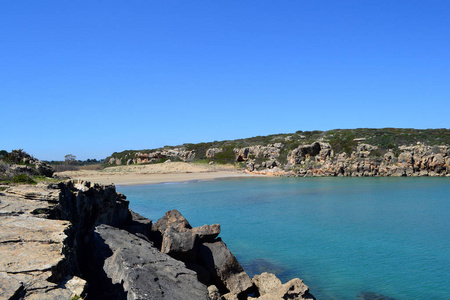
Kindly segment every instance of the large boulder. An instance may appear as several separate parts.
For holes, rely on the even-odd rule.
[[[260,275],[255,275],[252,281],[255,285],[257,289],[260,296],[255,299],[262,300],[276,300],[291,299],[295,300],[306,299],[315,299],[309,292],[309,288],[304,284],[302,280],[295,278],[284,284],[273,274],[265,272]]]
[[[168,254],[177,259],[185,261],[194,261],[196,257],[199,243],[198,235],[190,231],[184,232],[178,232],[173,229],[169,227],[164,233],[163,239],[162,241],[161,252]]]
[[[152,221],[138,214],[131,210],[129,210],[131,218],[131,219],[125,227],[124,229],[125,229],[131,233],[139,235],[142,235],[148,238],[151,236],[152,232]]]
[[[281,281],[274,275],[274,274],[265,272],[260,275],[255,275],[252,280],[258,290],[260,295],[262,295],[276,293],[281,289],[282,285]]]
[[[47,177],[52,177],[54,173],[54,171],[52,167],[48,164],[41,161],[37,161],[35,165],[35,168],[38,174],[39,175]]]
[[[216,154],[223,152],[223,149],[221,148],[211,148],[206,151],[206,157],[209,158],[214,158]]]
[[[199,259],[213,276],[214,284],[220,289],[225,289],[235,295],[239,296],[243,295],[251,289],[253,285],[251,280],[237,260],[227,247],[222,241],[217,241],[213,243],[203,243],[199,251]]]
[[[92,292],[93,299],[99,295],[112,299],[171,299],[175,300],[196,299],[209,299],[207,287],[198,281],[197,275],[194,271],[187,269],[184,263],[173,258],[153,247],[151,243],[126,231],[106,225],[98,225],[95,230],[90,243],[92,252],[91,261],[91,279],[99,289]]]
[[[161,251],[177,258],[191,260],[195,259],[198,243],[199,242],[213,242],[220,232],[220,224],[204,225],[200,227],[192,228],[188,221],[181,214],[178,210],[175,209],[168,212],[154,224],[152,230],[161,236],[152,236],[158,246],[161,244]]]
[[[441,154],[436,154],[433,158],[431,163],[429,165],[430,168],[437,171],[440,171],[444,169],[445,161],[444,156]]]
[[[153,229],[154,231],[158,231],[163,234],[166,230],[169,227],[175,230],[180,232],[182,231],[186,231],[186,229],[190,229],[192,228],[187,220],[181,214],[178,210],[174,209],[170,211],[169,211],[153,225]]]
[[[406,163],[408,165],[413,165],[414,163],[414,161],[413,156],[411,152],[402,152],[398,157],[398,161],[402,163]]]
[[[287,158],[289,163],[292,165],[299,164],[300,162],[306,158],[310,157],[314,157],[320,154],[321,149],[321,145],[319,142],[315,142],[310,145],[301,145],[297,148],[293,150],[289,153]],[[326,157],[326,153],[322,153],[325,155]]]
[[[215,224],[209,225],[205,225],[198,227],[192,228],[192,230],[191,231],[199,236],[200,241],[205,242],[213,242],[217,237],[220,233],[221,229],[220,228],[220,224]]]

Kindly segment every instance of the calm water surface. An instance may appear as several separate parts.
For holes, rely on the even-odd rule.
[[[380,294],[397,299],[450,299],[450,178],[244,178],[211,181],[117,187],[118,191],[126,195],[133,210],[155,221],[164,215],[166,211],[176,208],[188,219],[192,226],[220,223],[222,230],[221,236],[250,275],[267,271],[276,273],[283,282],[295,277],[303,279],[317,299],[355,299],[362,293],[368,292]]]

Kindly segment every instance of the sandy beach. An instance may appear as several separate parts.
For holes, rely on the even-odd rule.
[[[56,173],[60,177],[68,177],[72,179],[84,180],[104,184],[127,185],[150,184],[169,182],[179,182],[195,180],[210,180],[222,178],[263,176],[259,175],[249,174],[230,165],[215,165],[199,164],[180,162],[173,162],[169,163],[141,165],[118,166],[110,167],[100,170],[86,170],[68,171]]]

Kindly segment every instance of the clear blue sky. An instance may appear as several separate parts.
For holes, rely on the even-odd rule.
[[[63,160],[65,155],[71,153],[80,159],[103,158],[116,151],[154,148],[166,145],[240,138],[302,130],[369,127],[449,128],[450,96],[450,1],[360,1],[299,1],[191,1],[10,1],[1,1],[0,10],[0,150],[23,149],[38,158],[48,160]]]

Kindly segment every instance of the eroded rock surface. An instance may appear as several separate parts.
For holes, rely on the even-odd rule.
[[[213,280],[215,280],[216,285],[219,286],[223,285],[233,294],[239,296],[244,294],[252,288],[252,284],[251,280],[233,255],[222,241],[217,241],[213,243],[204,243],[200,249],[200,259],[203,264],[213,276]]]
[[[0,199],[0,299],[69,299],[79,293],[84,293],[85,281],[75,287],[75,285],[67,284],[73,277],[69,271],[67,258],[65,254],[70,222],[63,220],[54,220],[45,218],[56,207],[57,192],[51,187],[41,186],[23,186],[11,187],[2,193]]]
[[[260,296],[252,299],[265,300],[274,300],[291,299],[295,300],[306,299],[315,299],[309,292],[309,288],[304,284],[302,280],[295,278],[284,284],[273,274],[264,272],[260,275],[255,275],[252,281],[255,285],[258,291]]]
[[[87,182],[68,181],[57,184],[49,184],[10,186],[0,193],[0,299],[71,299],[76,296],[94,299],[246,299],[250,292],[260,293],[234,256],[218,236],[220,232],[220,224],[205,225],[193,228],[178,210],[171,210],[155,223],[129,210],[126,197],[116,192],[113,185],[104,186]],[[308,295],[306,286],[297,278],[279,287],[277,294],[296,299],[305,299],[296,297]],[[273,294],[267,293],[261,297]]]
[[[199,282],[195,272],[186,268],[185,264],[161,252],[150,243],[132,234],[120,229],[105,225],[98,225],[95,230],[91,243],[93,251],[92,264],[97,266],[98,273],[95,277],[103,280],[97,283],[103,288],[101,295],[111,297],[110,299],[184,299],[208,299],[208,292],[207,287]]]

